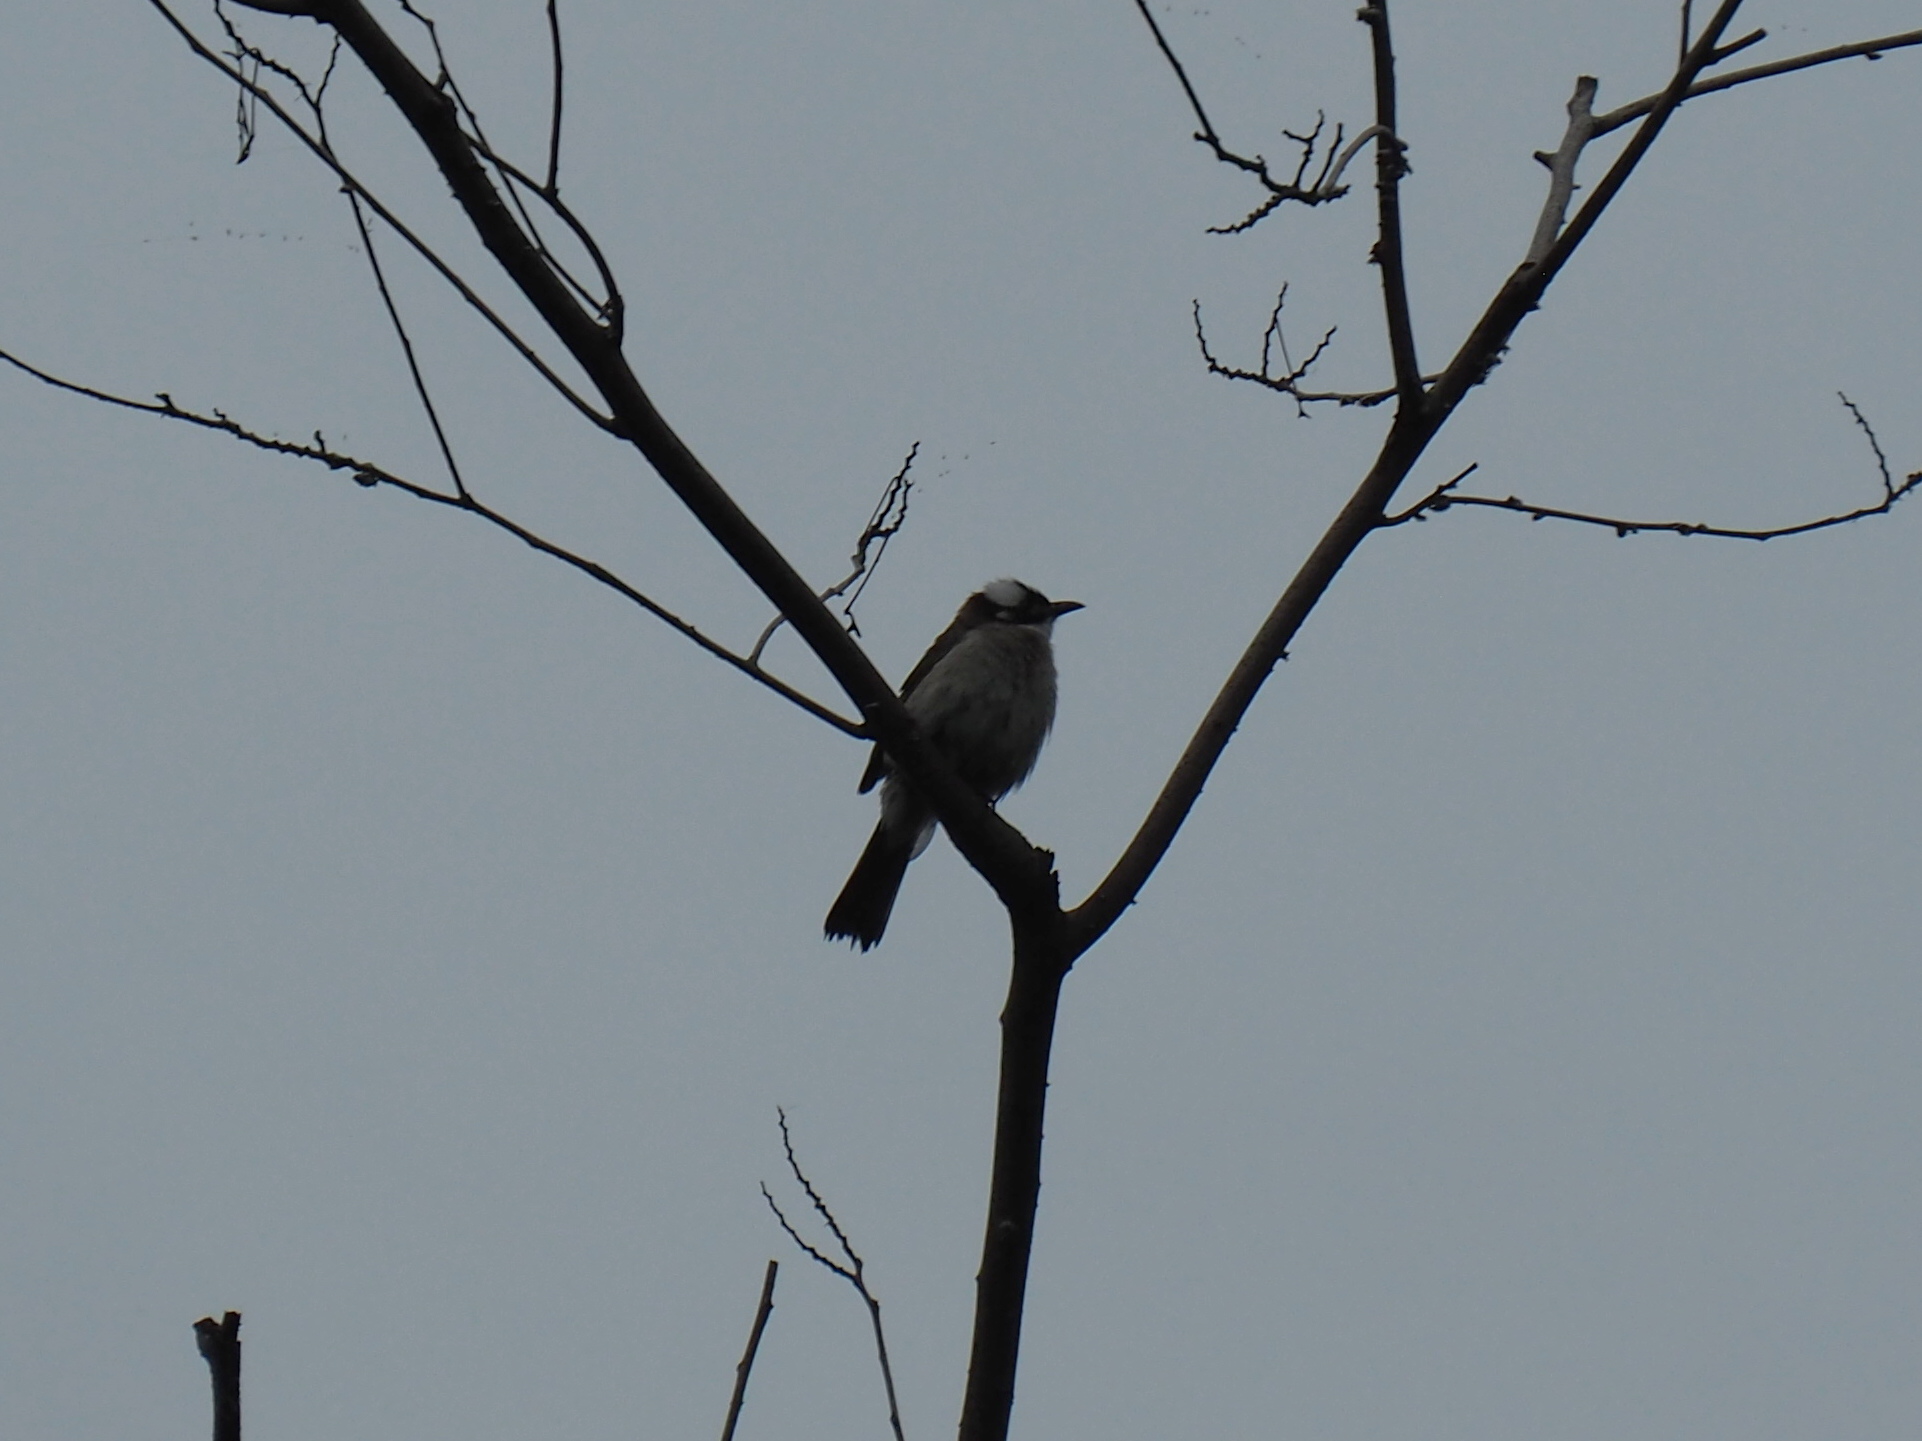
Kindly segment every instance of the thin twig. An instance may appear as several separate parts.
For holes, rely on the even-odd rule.
[[[1742,529],[1691,522],[1634,520],[1539,505],[1511,496],[1503,498],[1456,494],[1455,487],[1477,468],[1473,464],[1406,510],[1383,520],[1384,528],[1427,518],[1456,507],[1479,507],[1515,512],[1536,520],[1560,520],[1613,530],[1619,538],[1647,532],[1754,541],[1758,542],[1815,532],[1890,512],[1896,504],[1922,485],[1922,470],[1897,483],[1875,431],[1854,402],[1838,391],[1838,397],[1864,435],[1874,454],[1884,495],[1878,503],[1792,525],[1762,529]]]
[[[254,95],[280,122],[348,187],[361,196],[368,206],[453,287],[463,300],[489,323],[527,363],[584,416],[601,429],[611,432],[619,430],[611,418],[599,412],[572,388],[433,248],[418,236],[308,131],[282,107],[276,97],[207,47],[162,0],[149,0],[197,56]],[[252,8],[270,8],[257,0],[244,0]]]
[[[421,369],[410,337],[388,284],[358,196],[350,191],[347,198],[374,279],[406,361],[418,400],[429,423],[456,493],[464,497],[468,492],[448,436],[442,423]]]
[[[543,191],[550,198],[558,195],[558,171],[560,162],[564,93],[564,69],[562,39],[558,11],[558,0],[547,0],[546,10],[552,58],[552,103],[546,179]],[[770,1271],[769,1285],[771,1289],[772,1275]]]
[[[1306,136],[1283,130],[1284,136],[1302,148],[1293,178],[1284,182],[1273,177],[1264,156],[1245,156],[1228,149],[1220,138],[1182,64],[1145,1],[1135,0],[1138,10],[1149,27],[1156,44],[1174,72],[1201,127],[1192,138],[1208,146],[1218,160],[1254,176],[1269,193],[1269,199],[1240,221],[1225,227],[1211,227],[1209,233],[1234,234],[1249,229],[1288,201],[1312,206],[1338,199],[1348,192],[1339,182],[1341,174],[1363,143],[1382,134],[1380,127],[1370,127],[1343,149],[1343,127],[1338,124],[1333,139],[1323,153],[1322,168],[1312,183],[1303,183],[1318,151],[1326,116],[1318,114],[1316,125]]]
[[[790,1173],[834,1238],[845,1262],[835,1260],[801,1236],[764,1183],[760,1189],[765,1201],[786,1234],[809,1257],[850,1284],[867,1306],[889,1407],[889,1419],[896,1441],[905,1441],[878,1300],[866,1285],[864,1261],[852,1246],[843,1228],[802,1168],[796,1156],[784,1110],[776,1108],[784,1150]]]
[[[732,1441],[744,1401],[749,1379],[762,1337],[773,1308],[773,1295],[778,1269],[778,1260],[769,1259],[755,1317],[744,1353],[737,1364],[735,1381],[726,1414],[721,1441]]]
[[[900,531],[907,517],[910,492],[914,485],[909,473],[919,449],[919,440],[913,443],[899,470],[889,481],[856,542],[849,573],[839,581],[818,593],[823,602],[847,596],[842,612],[850,634],[861,634],[852,610],[881,561],[892,538]],[[758,664],[769,641],[787,621],[786,615],[778,614],[766,625],[749,654],[749,661]]]
[[[1209,373],[1225,378],[1255,384],[1286,395],[1297,403],[1298,414],[1306,415],[1309,404],[1331,403],[1341,407],[1373,408],[1397,397],[1395,388],[1358,392],[1311,391],[1302,389],[1300,383],[1329,348],[1338,327],[1330,326],[1300,366],[1291,361],[1280,324],[1287,288],[1284,284],[1263,334],[1261,369],[1253,371],[1225,364],[1214,354],[1206,338],[1199,301],[1192,303],[1197,345]],[[1279,374],[1272,369],[1272,353],[1279,349],[1285,369]],[[1424,385],[1439,377],[1423,376]]]
[[[521,229],[545,264],[582,301],[593,308],[619,339],[624,304],[616,282],[591,234],[559,199],[557,191],[534,180],[496,150],[488,139],[478,113],[468,101],[442,47],[437,23],[402,0],[402,9],[425,29],[439,69],[438,88],[452,97],[466,125],[464,135],[475,154],[497,172],[501,190],[519,218]],[[595,265],[607,298],[597,297],[554,253],[521,196],[523,189],[533,194],[568,226]]]
[[[383,467],[329,448],[317,434],[313,444],[288,441],[254,432],[220,412],[200,413],[179,406],[164,392],[152,402],[136,400],[63,379],[0,349],[0,360],[55,388],[118,407],[212,430],[271,453],[307,460],[347,474],[365,489],[386,485],[421,500],[470,514],[610,588],[713,656],[822,721],[857,739],[871,735],[859,722],[848,719],[716,641],[602,565],[556,544],[466,493],[449,494],[407,479]]]

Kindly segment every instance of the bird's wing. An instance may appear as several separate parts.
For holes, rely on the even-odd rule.
[[[904,701],[912,695],[934,669],[975,625],[974,621],[959,614],[936,639],[911,671],[898,692]],[[873,750],[857,791],[864,795],[887,776],[891,768],[888,758],[878,743]]]

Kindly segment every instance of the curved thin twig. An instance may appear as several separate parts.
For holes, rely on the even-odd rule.
[[[921,442],[914,441],[900,469],[889,481],[856,542],[850,558],[851,571],[839,581],[818,593],[822,603],[847,595],[842,611],[851,635],[861,634],[852,610],[884,556],[889,543],[905,524],[913,482],[910,472]],[[766,626],[749,653],[748,660],[758,663],[771,638],[788,622],[785,614],[777,614]]]

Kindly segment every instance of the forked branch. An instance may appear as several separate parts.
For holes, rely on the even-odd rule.
[[[786,1160],[790,1173],[833,1238],[841,1259],[837,1260],[802,1236],[764,1183],[761,1188],[764,1200],[784,1231],[799,1249],[827,1270],[847,1281],[860,1297],[868,1310],[889,1409],[889,1419],[896,1441],[904,1441],[895,1386],[883,1327],[880,1302],[866,1283],[864,1259],[856,1252],[841,1224],[798,1162],[784,1110],[777,1111]]]

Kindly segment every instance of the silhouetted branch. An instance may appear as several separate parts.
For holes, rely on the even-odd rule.
[[[1363,144],[1386,133],[1378,126],[1371,126],[1343,148],[1343,127],[1338,124],[1333,138],[1323,150],[1320,140],[1326,117],[1319,112],[1314,128],[1305,136],[1283,129],[1284,136],[1302,148],[1294,174],[1288,181],[1276,180],[1263,156],[1244,156],[1225,147],[1183,66],[1145,1],[1135,0],[1138,10],[1149,27],[1157,45],[1177,77],[1201,127],[1193,139],[1208,146],[1218,160],[1250,174],[1270,193],[1267,201],[1240,221],[1226,227],[1211,227],[1209,233],[1228,234],[1247,231],[1281,205],[1291,201],[1314,207],[1347,194],[1347,187],[1340,184],[1341,174]],[[1303,183],[1319,151],[1322,157],[1321,169],[1312,182]]]
[[[795,1154],[785,1112],[777,1109],[785,1156],[791,1174],[835,1240],[844,1262],[835,1260],[801,1236],[764,1183],[761,1188],[764,1200],[787,1235],[802,1251],[830,1271],[846,1280],[863,1300],[869,1313],[890,1412],[889,1419],[896,1441],[904,1441],[895,1388],[882,1322],[880,1304],[866,1284],[864,1263],[837,1220],[800,1165]]]
[[[212,1441],[241,1441],[242,1431],[241,1404],[241,1343],[239,1339],[240,1313],[228,1310],[219,1322],[207,1316],[194,1323],[198,1350],[210,1368],[213,1397]]]
[[[582,301],[594,309],[620,343],[624,327],[625,299],[592,233],[559,198],[557,185],[539,183],[492,147],[476,109],[468,102],[441,44],[437,22],[401,0],[401,8],[425,30],[439,69],[436,85],[453,99],[466,128],[463,133],[476,154],[494,169],[501,182],[501,191],[514,210],[528,240],[553,271]],[[560,261],[547,243],[520,193],[524,190],[537,196],[568,228],[593,262],[606,297],[601,299]],[[550,7],[550,33],[555,54],[557,86],[561,78],[558,44],[558,19]],[[550,163],[558,165],[558,130],[550,130]],[[562,94],[557,88],[552,123],[558,125]]]
[[[310,461],[347,474],[365,489],[386,485],[416,498],[474,516],[615,591],[707,652],[805,711],[851,736],[864,737],[868,734],[859,723],[846,718],[719,643],[600,564],[552,542],[463,491],[449,494],[407,479],[377,465],[329,448],[317,433],[313,443],[294,442],[256,433],[220,412],[200,413],[180,407],[164,392],[151,402],[135,400],[64,379],[30,364],[3,350],[0,360],[53,387],[107,404],[212,430],[266,451]]]
[[[1845,394],[1838,396],[1866,437],[1876,459],[1884,494],[1878,503],[1796,524],[1764,529],[1741,529],[1690,522],[1633,520],[1539,505],[1511,496],[1502,498],[1457,494],[1454,488],[1476,468],[1471,466],[1405,511],[1383,520],[1384,527],[1422,520],[1455,507],[1478,507],[1503,510],[1526,515],[1532,520],[1559,520],[1611,529],[1620,538],[1642,533],[1661,533],[1756,541],[1762,541],[1810,533],[1885,514],[1922,484],[1922,471],[1896,482],[1875,432],[1858,408]]]
[[[885,553],[889,542],[905,523],[913,482],[909,473],[920,447],[918,440],[912,444],[902,466],[890,480],[859,537],[850,559],[852,569],[844,578],[819,593],[822,603],[847,595],[842,610],[850,634],[861,634],[852,610]],[[766,626],[748,655],[749,662],[758,663],[767,644],[788,619],[779,613]]]
[[[736,1368],[736,1377],[726,1414],[721,1441],[732,1441],[744,1401],[749,1379],[762,1337],[773,1308],[773,1295],[778,1269],[778,1260],[769,1259],[756,1313],[744,1352]]]
[[[564,67],[561,31],[558,13],[558,0],[547,0],[546,7],[552,62],[552,99],[546,179],[541,191],[550,197],[558,196],[558,173],[560,160],[564,95]],[[769,1286],[771,1291],[772,1275],[770,1271]]]
[[[1302,389],[1300,383],[1328,349],[1338,328],[1331,325],[1302,363],[1295,365],[1289,354],[1281,322],[1287,289],[1284,284],[1263,333],[1260,369],[1253,371],[1225,364],[1213,353],[1206,337],[1199,301],[1192,303],[1197,345],[1209,373],[1229,379],[1252,383],[1291,397],[1297,404],[1298,413],[1305,414],[1307,404],[1332,403],[1342,407],[1372,408],[1397,397],[1395,388],[1361,392],[1310,391]],[[1273,356],[1279,352],[1284,369],[1278,373],[1273,368]]]
[[[1399,182],[1408,172],[1406,148],[1398,136],[1395,64],[1389,25],[1388,0],[1372,0],[1357,13],[1357,20],[1369,26],[1376,102],[1376,126],[1385,133],[1376,141],[1378,230],[1372,257],[1381,274],[1386,327],[1398,398],[1398,420],[1411,419],[1423,393],[1405,271],[1399,204]]]
[[[320,136],[310,131],[284,109],[272,92],[247,77],[238,66],[217,55],[160,0],[149,0],[200,59],[231,79],[271,113],[378,216],[418,253],[521,357],[576,409],[601,429],[619,433],[615,422],[588,403],[484,300],[465,279],[342,164]],[[269,4],[266,0],[235,0],[248,8],[288,15],[318,18],[315,5],[297,0]],[[261,57],[256,49],[248,51],[250,58]]]
[[[1922,45],[1922,29],[1841,45],[1735,71],[1691,85],[1686,98],[1694,98],[1771,77],[1851,58],[1880,59],[1886,51]],[[1659,101],[1660,96],[1647,96],[1611,111],[1596,119],[1593,135],[1598,137],[1649,113]],[[1758,31],[1753,37],[1745,37],[1745,44],[1763,38]]]

